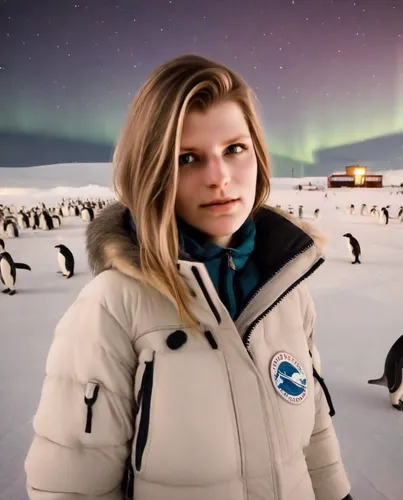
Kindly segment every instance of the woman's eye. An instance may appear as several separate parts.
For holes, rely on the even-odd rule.
[[[242,145],[238,144],[233,144],[235,145],[231,145],[227,148],[227,152],[230,154],[238,154],[242,152],[245,148]]]
[[[196,160],[195,159],[194,155],[190,153],[188,153],[180,155],[179,159],[179,163],[182,165],[184,165],[192,163]]]

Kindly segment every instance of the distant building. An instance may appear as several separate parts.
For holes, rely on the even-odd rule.
[[[383,186],[383,176],[376,174],[367,174],[367,167],[359,165],[345,166],[345,172],[338,173],[334,173],[328,177],[328,188],[343,187],[357,187],[380,188]]]

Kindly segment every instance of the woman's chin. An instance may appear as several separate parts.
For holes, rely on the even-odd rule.
[[[229,218],[224,218],[218,219],[214,221],[207,221],[204,223],[201,221],[194,225],[197,229],[201,231],[207,235],[213,240],[229,238],[240,228],[246,219],[246,218]]]

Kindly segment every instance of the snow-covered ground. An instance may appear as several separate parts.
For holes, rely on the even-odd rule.
[[[383,206],[390,205],[391,216],[395,218],[403,199],[398,189],[348,189],[311,192],[293,190],[292,186],[304,179],[274,179],[270,201],[283,207],[303,205],[306,219],[310,219],[315,208],[320,208],[323,217],[315,224],[330,237],[326,264],[311,278],[310,286],[316,302],[318,315],[317,339],[322,358],[325,379],[331,392],[336,410],[334,421],[338,434],[345,464],[353,486],[354,500],[401,500],[403,496],[403,414],[390,406],[387,388],[367,385],[367,380],[382,375],[385,355],[392,344],[403,332],[402,310],[403,300],[403,224],[392,218],[388,226],[380,225],[373,216],[347,215],[346,208],[351,203]],[[22,230],[19,238],[5,240],[6,246],[16,261],[28,263],[32,268],[32,272],[20,270],[18,274],[18,293],[14,296],[0,294],[0,500],[22,500],[25,496],[23,461],[32,436],[32,417],[37,405],[43,380],[46,357],[56,323],[81,289],[91,278],[87,268],[83,237],[86,224],[79,217],[63,218],[61,228],[49,231]],[[12,170],[0,169],[0,204],[22,204],[28,207],[40,199],[48,204],[59,202],[62,197],[110,197],[110,165],[72,166],[68,165]],[[74,253],[76,260],[76,275],[68,281],[58,274],[57,251],[53,246],[64,242]],[[351,232],[361,242],[363,265],[352,266],[346,247],[344,232]],[[391,184],[403,183],[403,172],[390,172]],[[325,178],[308,180],[325,184]]]

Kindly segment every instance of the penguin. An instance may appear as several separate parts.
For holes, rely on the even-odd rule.
[[[61,244],[54,247],[59,249],[58,258],[59,267],[62,274],[68,279],[74,275],[74,267],[75,263],[74,261],[74,257],[71,251],[65,245]]]
[[[349,251],[354,258],[354,260],[351,264],[357,264],[355,263],[361,264],[360,258],[361,252],[360,244],[359,243],[357,239],[353,237],[351,233],[347,233],[342,236],[348,238],[348,243],[347,241]]]
[[[43,230],[53,230],[54,228],[53,220],[48,211],[44,209],[40,216],[40,228]]]
[[[22,263],[15,263],[9,253],[5,251],[4,242],[3,240],[0,240],[0,281],[7,287],[1,292],[6,293],[11,296],[16,293],[15,285],[16,281],[16,269],[22,269],[31,271],[31,267],[26,264]]]
[[[94,218],[94,212],[92,208],[90,207],[83,207],[81,211],[81,216],[83,221],[88,222],[92,221]]]
[[[391,403],[394,408],[400,411],[403,411],[403,379],[402,375],[403,367],[403,334],[395,342],[390,349],[386,357],[384,365],[384,374],[378,379],[374,379],[368,380],[368,384],[386,386],[389,391]]]
[[[298,216],[301,220],[303,217],[303,206],[301,205],[299,205],[298,210]]]
[[[355,207],[352,203],[348,208],[347,212],[349,216],[350,215],[354,215],[355,211]]]
[[[21,230],[26,229],[30,227],[29,219],[26,213],[22,210],[21,209],[17,216],[18,224]]]
[[[39,229],[40,223],[40,218],[38,213],[36,211],[33,216],[33,223],[34,221],[33,229]]]
[[[313,216],[313,217],[315,220],[319,220],[320,216],[320,209],[318,208],[316,209],[315,210]]]
[[[3,231],[7,236],[11,238],[15,237],[19,237],[19,232],[17,223],[13,220],[14,219],[10,217],[6,218],[3,224]]]
[[[375,205],[371,208],[370,215],[374,217],[378,216],[379,218],[379,210],[377,209],[377,205]]]
[[[56,215],[52,215],[53,227],[54,228],[59,228],[61,225],[61,220],[60,216],[55,214]]]
[[[361,216],[365,216],[368,215],[368,209],[366,204],[365,203],[361,205],[360,214]]]
[[[387,208],[383,207],[382,206],[379,217],[379,222],[384,225],[388,225],[389,219],[389,212]]]

